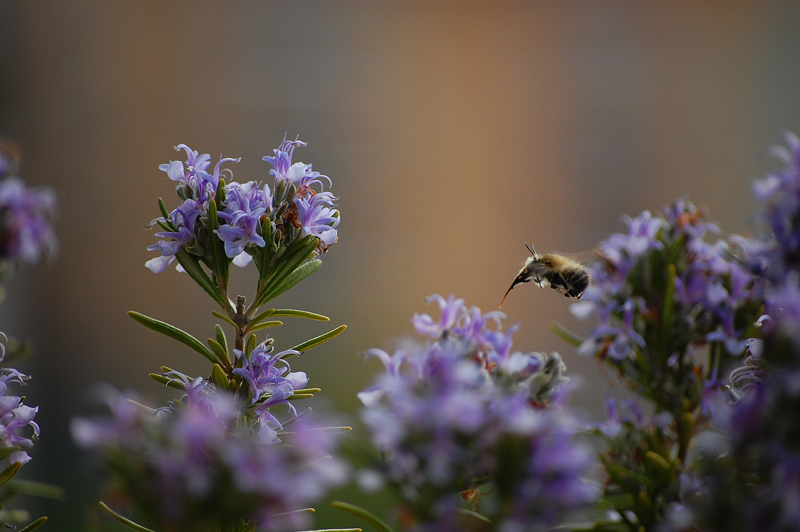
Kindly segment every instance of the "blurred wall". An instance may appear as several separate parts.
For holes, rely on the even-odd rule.
[[[8,284],[9,298],[0,309],[0,330],[36,340],[37,352],[25,369],[35,377],[26,390],[31,404],[39,405],[42,438],[24,475],[67,486],[71,500],[42,508],[55,521],[52,530],[80,530],[86,506],[98,497],[88,460],[71,445],[67,429],[70,417],[95,411],[89,399],[90,386],[98,381],[135,389],[156,403],[172,396],[146,376],[165,364],[195,375],[209,370],[196,353],[137,325],[124,312],[133,309],[170,322],[204,339],[212,333],[214,304],[186,277],[171,270],[156,276],[143,267],[154,234],[141,228],[158,215],[157,197],[176,206],[173,186],[157,165],[179,157],[171,147],[182,142],[203,153],[243,158],[233,169],[238,180],[267,179],[269,165],[261,161],[289,132],[310,143],[295,156],[332,178],[342,216],[338,240],[315,275],[275,303],[328,314],[332,324],[292,323],[272,332],[283,349],[344,322],[350,327],[340,338],[308,353],[295,367],[307,371],[339,410],[354,411],[357,392],[368,385],[378,363],[364,364],[356,354],[370,347],[392,347],[392,339],[412,332],[408,319],[416,312],[436,312],[422,301],[428,294],[456,294],[486,311],[496,307],[527,254],[522,242],[532,242],[539,251],[581,252],[620,228],[619,214],[653,210],[685,193],[731,232],[752,231],[750,181],[772,165],[765,152],[787,128],[800,132],[799,4],[790,2],[382,2],[200,2],[0,1],[0,134],[18,140],[26,156],[21,175],[30,183],[56,186],[61,202],[61,256],[51,265],[27,269]],[[609,378],[547,331],[552,318],[579,332],[591,327],[570,317],[567,299],[527,284],[512,291],[503,309],[520,328],[514,345],[521,350],[560,350],[572,375],[583,375],[584,385],[573,398],[592,416],[600,416],[599,400]],[[235,272],[234,288],[251,297],[253,270]]]

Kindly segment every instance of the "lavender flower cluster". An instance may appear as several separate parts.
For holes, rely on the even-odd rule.
[[[734,236],[722,240],[717,227],[705,221],[705,215],[684,200],[677,201],[656,218],[646,212],[626,221],[628,233],[613,235],[600,245],[600,258],[592,268],[593,285],[572,311],[583,317],[596,310],[600,323],[579,348],[615,368],[622,380],[653,406],[654,414],[649,420],[632,401],[628,406],[632,416],[621,417],[614,401],[609,400],[609,421],[593,429],[605,439],[608,448],[599,456],[607,477],[601,505],[613,510],[608,519],[595,521],[592,530],[726,531],[800,531],[800,344],[800,140],[787,133],[788,148],[774,149],[785,167],[754,183],[754,191],[764,208],[759,214],[769,230],[758,240]],[[730,371],[729,386],[722,386],[734,357],[745,352],[744,363]],[[708,361],[696,355],[703,346],[708,346]]]
[[[770,282],[766,297],[766,313],[758,322],[763,325],[758,338],[750,340],[745,364],[731,372],[729,393],[734,403],[731,407],[721,403],[714,411],[716,423],[727,439],[707,460],[700,480],[702,487],[689,501],[697,522],[705,529],[788,531],[800,530],[800,364],[800,141],[794,134],[786,133],[788,148],[778,147],[772,150],[784,164],[783,168],[754,183],[754,194],[764,203],[759,217],[767,222],[768,234],[750,246],[755,252],[751,258],[754,269],[761,269]]]
[[[34,419],[39,407],[24,406],[22,397],[7,394],[9,384],[16,384],[24,385],[30,377],[13,368],[6,367],[4,363],[6,356],[6,336],[0,332],[0,337],[4,343],[0,343],[0,396],[0,459],[4,459],[10,465],[16,464],[23,465],[31,459],[25,450],[33,447],[33,440],[39,439],[40,429]],[[33,430],[31,438],[25,437],[20,434],[27,426]],[[2,471],[6,467],[0,467]]]
[[[684,199],[678,199],[656,217],[645,211],[635,218],[623,217],[628,232],[615,234],[599,244],[598,260],[590,267],[592,283],[581,302],[572,304],[571,311],[582,319],[596,312],[599,321],[577,351],[586,355],[593,355],[616,370],[621,380],[654,408],[653,417],[642,416],[636,402],[628,405],[634,416],[621,421],[614,400],[608,400],[609,422],[596,430],[608,447],[599,457],[607,476],[603,492],[603,505],[612,508],[611,521],[598,521],[595,530],[618,527],[628,530],[681,530],[693,522],[687,507],[701,483],[696,455],[696,434],[707,425],[710,413],[722,388],[722,377],[746,347],[747,339],[754,334],[756,321],[763,311],[766,282],[750,265],[752,242],[737,236],[721,239],[719,226],[706,220],[706,214]],[[699,350],[708,347],[708,358],[698,356]]]
[[[58,241],[53,228],[53,221],[56,215],[57,205],[54,191],[47,187],[28,187],[17,175],[20,159],[19,151],[13,143],[0,141],[0,261],[5,269],[22,262],[32,264],[44,257],[54,257],[58,251]]]
[[[313,170],[311,165],[300,162],[292,163],[294,149],[307,144],[298,139],[284,140],[272,156],[263,158],[274,167],[269,173],[275,178],[274,188],[256,181],[242,183],[234,182],[232,170],[221,168],[225,163],[238,163],[240,158],[220,158],[212,172],[208,172],[211,162],[210,154],[200,154],[181,143],[175,150],[183,150],[187,156],[186,162],[172,161],[159,167],[173,181],[178,183],[176,191],[183,203],[171,212],[150,223],[159,225],[165,230],[155,234],[161,240],[147,248],[152,251],[159,251],[161,255],[146,262],[146,266],[156,273],[162,272],[173,262],[181,248],[211,265],[214,261],[208,240],[215,236],[224,242],[224,254],[238,266],[247,266],[258,253],[259,248],[271,247],[273,251],[289,247],[305,235],[318,239],[317,254],[322,254],[336,242],[340,214],[334,205],[335,197],[329,192],[313,190],[312,185],[318,185],[322,188],[327,177]],[[210,212],[215,212],[223,223],[209,218]],[[225,182],[224,175],[229,175],[230,183]]]
[[[477,307],[467,308],[462,299],[430,297],[440,305],[441,317],[437,320],[426,314],[413,316],[415,330],[427,340],[424,344],[412,343],[392,355],[380,349],[369,350],[364,356],[379,358],[386,368],[374,387],[358,394],[365,406],[362,418],[370,431],[373,443],[388,459],[377,466],[384,481],[393,486],[403,500],[409,528],[424,530],[469,530],[483,525],[458,504],[456,494],[472,501],[474,509],[483,490],[494,489],[496,496],[481,500],[483,514],[505,530],[536,530],[557,520],[569,510],[591,501],[595,490],[581,478],[590,461],[588,451],[572,440],[580,425],[563,405],[565,397],[565,367],[558,354],[512,352],[512,336],[517,328],[501,331],[502,312],[482,313]]]
[[[160,530],[206,530],[211,524],[224,531],[251,521],[257,524],[259,530],[284,530],[308,525],[308,512],[302,511],[308,504],[318,499],[332,486],[342,483],[346,477],[346,468],[336,459],[331,457],[336,441],[332,432],[315,425],[308,419],[295,418],[277,431],[249,422],[242,405],[229,393],[219,391],[201,377],[189,382],[184,377],[187,393],[181,401],[172,402],[170,406],[152,410],[115,392],[106,393],[114,417],[95,420],[75,419],[72,427],[75,440],[81,447],[102,452],[124,491]]]
[[[581,353],[608,357],[620,364],[634,360],[650,343],[645,337],[662,318],[675,318],[675,323],[660,323],[672,339],[668,357],[685,352],[689,344],[702,345],[708,342],[721,342],[730,355],[740,355],[744,350],[744,332],[762,298],[762,290],[757,280],[735,255],[734,250],[741,237],[732,237],[733,244],[723,239],[707,242],[708,235],[720,235],[719,226],[705,220],[705,213],[686,200],[680,199],[664,209],[662,218],[645,211],[635,218],[623,217],[629,232],[614,234],[599,244],[601,259],[591,267],[592,285],[581,300],[570,308],[577,317],[585,318],[595,311],[600,322],[581,347]],[[671,301],[665,301],[664,286],[669,285]],[[663,316],[665,308],[670,310],[669,316]]]

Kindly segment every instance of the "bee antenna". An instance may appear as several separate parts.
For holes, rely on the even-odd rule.
[[[532,245],[525,243],[525,245],[528,250],[532,255],[534,257],[536,257],[536,253],[535,250]]]

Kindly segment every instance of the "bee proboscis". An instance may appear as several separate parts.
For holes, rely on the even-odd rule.
[[[549,253],[541,256],[537,255],[534,248],[526,243],[525,246],[532,255],[527,260],[501,301],[501,307],[509,292],[518,284],[533,281],[541,287],[550,287],[559,294],[579,300],[589,285],[591,280],[585,268],[581,263],[559,254]]]

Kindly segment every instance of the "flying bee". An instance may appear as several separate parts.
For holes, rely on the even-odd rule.
[[[539,257],[536,253],[534,247],[524,244],[531,254],[501,301],[501,307],[509,292],[518,284],[534,281],[541,287],[550,287],[560,294],[569,297],[579,300],[589,285],[590,279],[585,267],[578,262],[561,255],[549,253]]]

